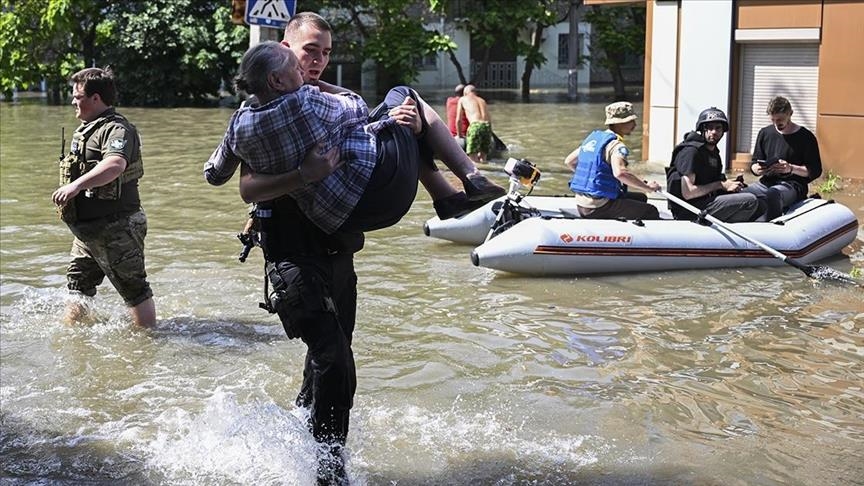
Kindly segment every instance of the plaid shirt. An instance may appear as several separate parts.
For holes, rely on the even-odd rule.
[[[368,124],[368,108],[360,96],[353,93],[334,95],[320,92],[317,87],[305,85],[296,91],[282,96],[260,107],[238,109],[232,117],[224,138],[205,165],[205,177],[210,184],[221,185],[228,181],[241,163],[245,163],[253,172],[264,174],[284,173],[296,169],[313,146],[321,142],[324,153],[338,145],[341,160],[345,163],[323,180],[289,192],[306,216],[326,233],[332,233],[342,225],[351,213],[362,195],[376,165],[377,153],[375,136],[380,129],[394,122],[390,119]]]

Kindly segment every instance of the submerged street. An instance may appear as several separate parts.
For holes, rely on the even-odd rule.
[[[354,484],[717,484],[856,484],[864,477],[864,391],[864,302],[860,288],[811,280],[792,267],[663,272],[575,278],[528,278],[475,267],[468,257],[473,248],[424,237],[422,224],[435,213],[422,187],[413,208],[397,226],[368,234],[365,250],[356,255],[359,299],[354,345],[359,380],[348,441],[348,470]],[[71,235],[55,214],[49,195],[56,187],[61,125],[68,135],[77,125],[72,108],[28,101],[0,106],[0,434],[0,477],[11,483],[250,484],[314,484],[315,444],[294,401],[300,385],[304,345],[287,339],[277,318],[260,309],[263,277],[261,249],[254,249],[245,264],[237,261],[247,208],[239,198],[236,179],[219,188],[206,185],[201,166],[222,137],[231,109],[120,109],[140,129],[145,173],[139,190],[150,223],[146,246],[147,267],[157,306],[158,324],[154,330],[132,329],[120,297],[104,284],[97,297],[98,321],[91,326],[69,327],[60,324]],[[569,175],[562,159],[601,121],[605,100],[572,104],[543,98],[537,103],[490,100],[494,131],[510,148],[510,156],[532,160],[543,173],[534,194],[566,194]],[[864,236],[859,225],[858,240],[825,264],[844,272],[864,267]],[[828,196],[846,205],[864,222],[864,185],[849,184]],[[635,172],[664,184],[663,167],[636,163]],[[636,161],[641,159],[641,124],[626,140]],[[507,185],[501,160],[482,167],[495,181]],[[444,95],[430,100],[443,116]]]

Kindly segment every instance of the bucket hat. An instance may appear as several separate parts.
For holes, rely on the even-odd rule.
[[[610,125],[628,122],[637,118],[633,110],[631,102],[619,101],[606,106],[605,111],[606,116],[605,125]]]

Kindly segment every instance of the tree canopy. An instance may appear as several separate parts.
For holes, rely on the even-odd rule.
[[[230,24],[230,5],[221,0],[132,0],[121,2],[106,0],[4,0],[0,14],[0,89],[8,95],[14,87],[22,88],[45,81],[52,101],[56,102],[69,91],[65,82],[71,74],[86,66],[111,66],[121,88],[121,98],[125,104],[170,106],[199,103],[217,94],[222,83],[230,79],[243,52],[248,45],[248,29]]]
[[[608,69],[612,77],[616,98],[621,99],[626,98],[624,77],[622,67],[628,54],[644,55],[645,29],[645,7],[625,6],[594,6],[585,14],[585,20],[591,23],[593,32],[591,50],[591,57]]]
[[[65,82],[72,73],[86,66],[112,66],[118,82],[123,105],[170,106],[212,103],[223,90],[231,91],[231,80],[250,37],[248,27],[231,24],[231,1],[225,0],[37,0],[2,0],[0,11],[0,90],[8,97],[14,88],[24,89],[45,81],[51,102],[58,102],[70,92]],[[482,83],[492,46],[499,46],[525,59],[522,80],[523,98],[527,98],[532,72],[547,63],[541,49],[544,29],[566,19],[569,8],[581,0],[540,0],[532,2],[514,2],[507,0],[359,0],[350,3],[338,0],[300,0],[296,9],[319,11],[333,24],[337,55],[358,60],[374,60],[379,69],[379,88],[415,82],[424,57],[440,52],[447,53],[463,83]],[[619,8],[591,8],[585,18],[594,24],[595,41],[593,45],[598,61],[610,68],[617,89],[624,86],[620,66],[626,53],[641,53],[644,45],[644,8],[623,7]],[[455,53],[459,47],[447,34],[426,26],[447,22],[457,26],[470,34],[477,74],[459,64]]]

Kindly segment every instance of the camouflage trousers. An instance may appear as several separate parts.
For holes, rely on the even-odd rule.
[[[144,241],[147,231],[147,220],[143,210],[129,215],[114,219],[79,222],[69,225],[70,229],[75,236],[71,251],[72,260],[67,269],[68,287],[70,291],[90,296],[95,296],[97,286],[101,284],[106,276],[129,307],[134,307],[152,297],[152,291],[148,282],[144,264]]]
[[[487,154],[491,152],[493,147],[492,131],[490,122],[480,121],[470,123],[466,136],[466,153],[471,154],[480,153]]]

